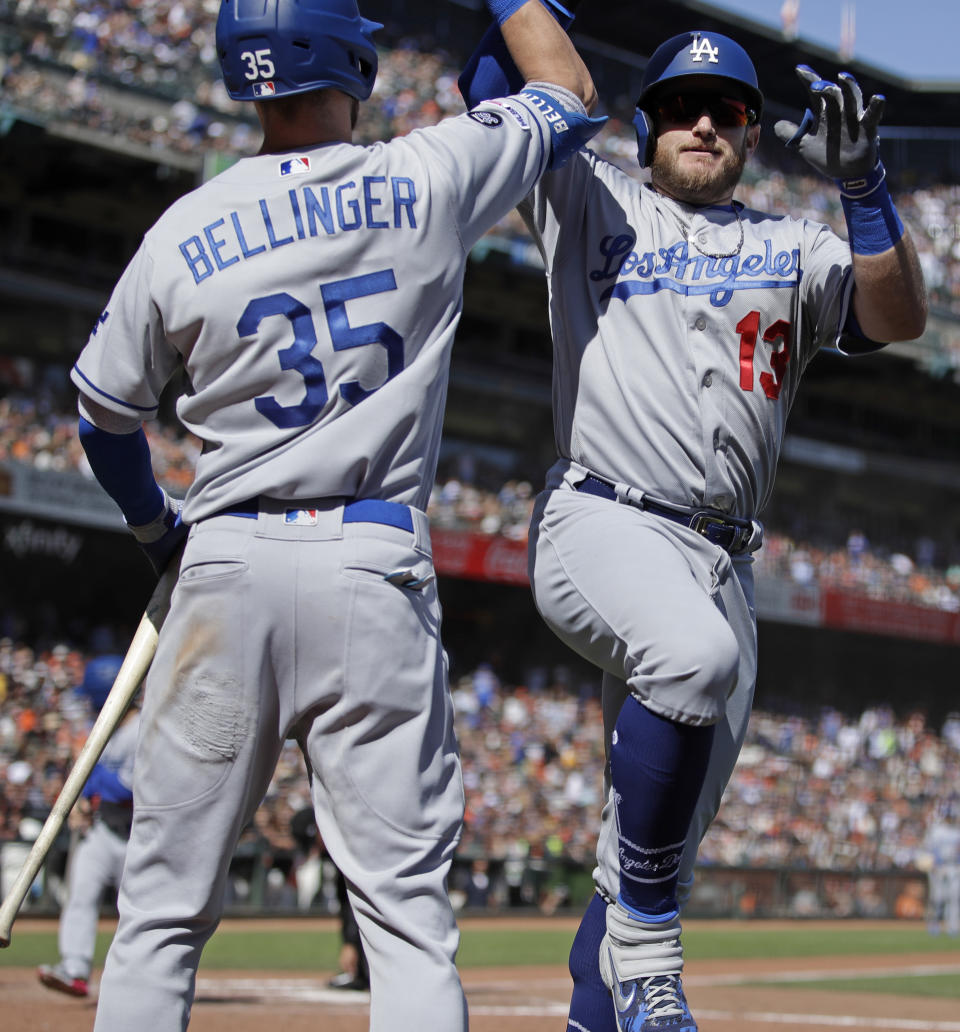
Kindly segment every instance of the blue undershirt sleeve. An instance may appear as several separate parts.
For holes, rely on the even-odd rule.
[[[142,427],[133,434],[115,434],[102,430],[81,416],[79,420],[79,438],[96,479],[119,507],[128,525],[137,526],[149,523],[160,514],[164,506],[164,495],[153,474],[149,445]]]

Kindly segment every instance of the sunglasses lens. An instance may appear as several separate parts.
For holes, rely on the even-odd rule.
[[[717,124],[729,127],[741,127],[747,125],[749,120],[748,109],[744,103],[736,99],[723,97],[716,100],[715,106],[711,108],[711,112]]]
[[[680,124],[692,123],[697,120],[702,112],[704,105],[700,96],[688,94],[679,94],[663,98],[659,103],[658,110],[662,118],[668,121]]]
[[[667,121],[679,124],[691,124],[697,122],[705,109],[709,112],[711,119],[716,126],[723,128],[744,127],[750,120],[750,113],[743,102],[732,98],[721,97],[715,94],[684,93],[665,97],[658,104],[658,112],[661,118]]]

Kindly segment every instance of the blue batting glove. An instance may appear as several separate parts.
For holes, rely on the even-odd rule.
[[[157,517],[149,523],[137,526],[127,525],[150,562],[158,577],[162,574],[171,558],[188,533],[189,527],[181,521],[183,502],[163,492],[163,507]]]

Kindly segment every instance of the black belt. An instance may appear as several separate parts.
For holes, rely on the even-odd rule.
[[[411,510],[409,506],[389,501],[377,499],[358,499],[344,504],[343,523],[365,522],[391,526],[413,532],[414,528]],[[260,502],[257,497],[233,505],[214,514],[218,516],[224,515],[248,518],[257,518],[260,510]],[[296,523],[301,519],[301,514],[308,514],[316,510],[308,501],[295,502],[291,501],[284,511],[284,517],[287,522]]]
[[[755,531],[751,521],[725,515],[715,510],[698,510],[691,513],[682,512],[654,502],[644,497],[637,501],[619,497],[613,484],[589,473],[576,487],[577,491],[616,501],[621,500],[640,509],[692,529],[733,556],[745,551]]]

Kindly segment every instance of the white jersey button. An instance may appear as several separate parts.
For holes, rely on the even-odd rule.
[[[710,387],[713,381],[711,373],[707,373],[703,378],[702,382],[704,387]]]
[[[696,329],[701,331],[705,329],[706,325],[706,321],[703,316],[699,316],[695,321],[695,325]]]

